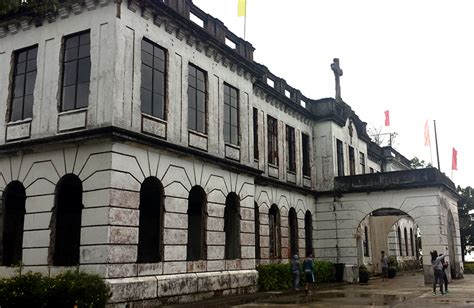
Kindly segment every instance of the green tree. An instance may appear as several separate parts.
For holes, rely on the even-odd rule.
[[[474,199],[474,189],[469,186],[465,188],[458,186],[457,189],[460,199],[458,202],[458,210],[460,229],[461,245],[463,262],[464,260],[464,256],[468,253],[470,254],[474,247],[474,221],[470,218],[474,216]]]
[[[409,161],[411,162],[410,164],[412,169],[416,169],[429,168],[433,167],[431,163],[425,162],[424,160],[420,160],[419,158],[415,156]]]

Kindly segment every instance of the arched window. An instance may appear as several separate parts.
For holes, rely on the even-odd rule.
[[[311,213],[308,209],[305,214],[305,241],[306,251],[306,255],[313,254],[313,239],[312,235],[313,231],[312,220],[312,215]]]
[[[407,230],[408,229],[404,228],[404,232],[405,248],[406,256],[409,256],[408,239],[407,232]]]
[[[82,182],[75,174],[67,174],[60,179],[56,187],[55,196],[55,205],[53,210],[52,225],[52,243],[51,248],[53,249],[52,260],[53,265],[62,266],[70,266],[79,264],[81,225],[81,214],[83,206],[82,201]]]
[[[403,256],[402,243],[402,239],[400,227],[399,226],[397,230],[398,242],[400,256]]]
[[[410,228],[410,239],[411,255],[413,256],[415,255],[414,250],[414,245],[413,234],[413,230],[414,229]]]
[[[260,249],[260,226],[259,209],[258,205],[255,201],[254,205],[254,209],[255,229],[255,257],[256,259],[260,259],[261,258]]]
[[[240,258],[240,202],[239,197],[234,193],[232,192],[227,195],[226,202],[224,213],[224,220],[225,242],[225,259],[231,260]]]
[[[276,258],[281,257],[280,240],[280,213],[277,206],[274,203],[269,210],[269,246],[270,258]]]
[[[0,253],[2,260],[1,264],[4,266],[11,266],[19,263],[22,259],[22,254],[23,232],[24,226],[25,206],[26,194],[25,189],[22,183],[18,181],[13,181],[7,185],[3,193],[3,206],[0,218],[3,216],[0,227],[1,231],[3,225],[2,239],[2,245]]]
[[[139,210],[139,236],[137,262],[142,263],[151,263],[161,261],[162,259],[163,216],[164,212],[164,191],[161,182],[155,177],[148,177],[141,183]]]
[[[188,232],[187,255],[187,260],[190,261],[202,260],[206,259],[206,226],[205,222],[206,212],[206,202],[207,200],[206,195],[202,187],[198,186],[194,186],[189,193],[188,204]]]
[[[364,243],[363,241],[364,249],[364,255],[365,257],[369,257],[369,239],[368,228],[366,225],[364,228]]]
[[[298,228],[297,217],[296,212],[294,208],[291,208],[289,212],[289,218],[288,216],[289,222],[289,229],[290,235],[289,233],[290,247],[290,251],[291,253],[289,257],[291,258],[294,254],[298,255]]]

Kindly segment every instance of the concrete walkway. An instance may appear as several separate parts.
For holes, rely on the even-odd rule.
[[[425,285],[422,273],[407,273],[407,274],[383,281],[378,278],[372,279],[366,284],[353,284],[335,285],[330,288],[322,286],[317,288],[308,294],[301,292],[261,292],[245,296],[235,296],[216,298],[186,305],[179,305],[174,307],[207,307],[211,308],[224,307],[340,307],[348,308],[353,307],[414,307],[418,308],[427,307],[474,307],[474,275],[467,275],[461,280],[455,280],[448,286],[449,294],[443,296],[437,295],[433,296],[431,286]]]

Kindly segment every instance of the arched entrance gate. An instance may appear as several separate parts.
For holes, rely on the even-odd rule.
[[[430,251],[434,250],[448,254],[448,260],[453,266],[453,274],[457,277],[462,277],[462,268],[457,205],[457,195],[454,188],[454,184],[437,170],[433,169],[414,170],[345,177],[339,177],[335,179],[335,190],[332,195],[322,195],[318,198],[316,210],[315,232],[317,237],[315,252],[317,258],[345,264],[345,281],[357,282],[359,257],[358,240],[360,236],[358,229],[362,220],[369,214],[382,209],[395,209],[404,213],[411,217],[419,228],[421,234],[422,248],[422,259],[426,284],[433,280],[433,272],[431,266]]]

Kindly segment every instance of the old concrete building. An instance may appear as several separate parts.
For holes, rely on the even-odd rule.
[[[22,263],[22,271],[35,271],[51,275],[70,269],[99,273],[114,291],[111,303],[121,306],[128,302],[183,302],[211,296],[251,292],[257,289],[256,265],[274,262],[287,262],[291,255],[314,252],[316,258],[345,264],[345,280],[356,281],[360,261],[360,226],[366,219],[389,209],[410,218],[419,229],[422,238],[426,280],[430,280],[429,250],[448,251],[454,275],[462,276],[458,217],[454,184],[436,169],[408,170],[404,157],[391,148],[381,148],[372,142],[366,132],[366,125],[340,97],[317,100],[308,98],[253,59],[252,45],[233,34],[217,19],[205,13],[188,0],[84,0],[70,0],[43,14],[33,14],[27,10],[1,16],[0,22],[0,113],[6,114],[0,121],[4,133],[0,134],[0,188],[3,192],[1,219],[0,276],[15,275],[14,265]],[[384,239],[388,245],[390,225]]]

